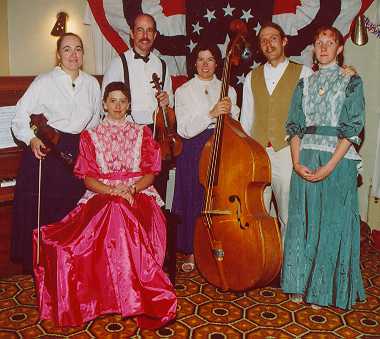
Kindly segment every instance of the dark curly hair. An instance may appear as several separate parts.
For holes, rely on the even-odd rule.
[[[190,71],[192,76],[197,73],[196,66],[196,61],[200,52],[203,51],[210,51],[216,62],[218,69],[222,68],[220,67],[222,63],[222,56],[220,50],[216,44],[209,42],[205,41],[201,41],[197,45],[192,52],[190,56],[190,64],[191,68]]]

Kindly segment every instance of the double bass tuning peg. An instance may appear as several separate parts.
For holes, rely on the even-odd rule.
[[[232,53],[232,57],[231,61],[233,65],[238,65],[241,58],[243,61],[247,61],[251,59],[253,55],[251,44],[247,41],[248,29],[246,23],[239,19],[231,21],[229,27],[231,32],[236,34],[236,36],[230,46]]]
[[[248,31],[247,25],[243,21],[239,19],[236,19],[231,21],[229,27],[231,32],[238,34],[245,35],[247,35]]]

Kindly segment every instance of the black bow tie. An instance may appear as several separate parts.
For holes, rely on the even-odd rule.
[[[143,56],[139,54],[135,51],[134,52],[134,59],[140,59],[146,63],[149,61],[149,54],[145,56]]]

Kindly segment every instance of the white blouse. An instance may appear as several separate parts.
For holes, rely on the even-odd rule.
[[[213,107],[218,101],[220,97],[221,87],[221,81],[214,76],[213,79],[208,81],[199,79],[198,76],[193,76],[195,77],[188,81],[177,89],[175,95],[175,108],[177,123],[177,132],[184,138],[189,139],[199,134],[208,128],[213,128],[216,122],[216,118],[209,117],[209,113]],[[232,103],[231,114],[234,119],[238,121],[239,113],[239,109],[236,103],[236,97],[237,97],[235,89],[230,86],[228,93]]]
[[[98,81],[92,76],[84,72],[80,71],[79,75],[73,82],[70,76],[57,66],[50,72],[37,76],[19,101],[16,106],[16,114],[12,121],[12,130],[16,138],[29,145],[31,139],[35,136],[29,125],[30,121],[30,115],[42,113],[46,116],[49,125],[63,132],[77,134],[84,130],[96,126],[99,122],[101,106],[100,89]]]

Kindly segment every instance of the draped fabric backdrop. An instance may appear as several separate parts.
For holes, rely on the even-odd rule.
[[[130,48],[130,41],[129,36],[132,20],[138,12],[143,12],[153,15],[157,22],[157,28],[160,33],[155,44],[156,52],[167,62],[169,70],[173,77],[174,88],[183,81],[191,69],[185,65],[191,52],[200,40],[205,39],[217,43],[224,57],[228,43],[232,37],[228,30],[230,21],[239,18],[247,24],[249,31],[248,40],[252,43],[253,57],[234,69],[231,75],[231,84],[241,93],[244,77],[253,66],[260,60],[256,45],[256,36],[261,24],[271,20],[281,25],[289,38],[287,53],[294,60],[311,66],[312,59],[311,43],[315,29],[322,25],[333,25],[337,28],[347,37],[350,31],[351,25],[356,16],[364,12],[374,0],[269,0],[263,1],[255,0],[87,0],[92,13],[87,13],[85,22],[94,26],[94,36],[99,38],[99,29],[105,38],[115,49],[116,53],[120,53]],[[102,74],[108,63],[112,53],[103,51],[108,48],[104,42],[96,42],[96,55],[97,71]]]

